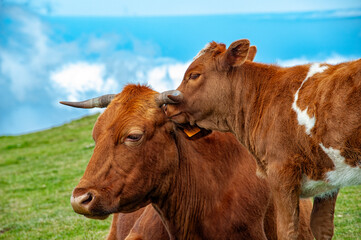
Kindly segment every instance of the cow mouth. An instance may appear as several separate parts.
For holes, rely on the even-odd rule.
[[[182,112],[178,112],[178,113],[168,116],[172,121],[177,123],[180,124],[187,123],[187,118],[186,114]]]
[[[194,120],[192,121],[187,113],[180,111],[172,111],[175,110],[171,108],[172,106],[165,105],[164,107],[163,105],[163,110],[169,119],[174,123],[175,123],[178,128],[186,134],[188,138],[193,140],[196,139],[209,135],[212,131],[204,128],[199,127],[195,122]]]
[[[174,107],[176,106],[171,104],[167,104],[162,106],[162,109],[166,116],[174,122],[179,124],[186,123],[188,122],[188,118],[186,113],[182,111],[178,108]]]
[[[80,213],[87,218],[99,220],[104,220],[109,217],[110,214],[122,212],[123,213],[128,213],[133,212],[144,206],[148,204],[148,202],[144,203],[143,205],[144,200],[142,199],[138,201],[133,201],[124,203],[116,207],[107,210],[105,209],[97,209],[92,211],[94,212],[84,213]]]

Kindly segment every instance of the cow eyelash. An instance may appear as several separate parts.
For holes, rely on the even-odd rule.
[[[196,73],[192,73],[191,75],[190,73],[189,79],[194,80],[198,78],[201,74]]]
[[[131,134],[127,136],[126,141],[135,142],[139,141],[142,137],[144,135],[142,134]]]

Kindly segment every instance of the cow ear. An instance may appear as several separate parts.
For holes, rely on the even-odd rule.
[[[256,46],[252,46],[249,48],[249,52],[248,55],[247,60],[252,61],[253,61],[257,52],[257,50]]]
[[[233,42],[226,51],[226,61],[229,65],[234,67],[242,65],[247,59],[250,47],[250,44],[249,40],[245,39],[244,39]]]

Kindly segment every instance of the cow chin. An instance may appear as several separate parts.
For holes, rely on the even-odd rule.
[[[149,204],[149,202],[144,203],[136,201],[132,201],[120,205],[116,207],[112,207],[111,209],[106,209],[99,206],[106,205],[105,203],[98,202],[98,204],[97,204],[99,207],[96,206],[86,212],[82,212],[76,211],[78,213],[86,217],[87,218],[99,220],[104,220],[109,217],[110,214],[122,212],[123,213],[128,213],[133,212]]]
[[[188,123],[188,119],[186,115],[187,114],[180,112],[182,113],[179,113],[168,117],[174,122],[180,124]]]
[[[209,130],[216,130],[222,132],[227,132],[231,131],[231,130],[227,124],[222,124],[222,122],[220,121],[214,121],[206,119],[202,120],[200,120],[196,121],[194,125],[196,125],[200,127],[201,128]]]
[[[190,113],[182,112],[178,114],[171,116],[170,117],[172,121],[178,124],[183,125],[189,125],[194,127],[198,127],[203,129],[212,130],[218,130],[222,131],[222,130],[219,129],[224,127],[220,126],[219,125],[219,121],[215,121],[212,119],[208,119],[208,114],[204,114],[200,111],[198,112],[194,112]],[[229,129],[224,130],[224,131],[228,131]]]
[[[196,122],[197,126],[200,126],[198,127],[210,130],[216,130],[214,129],[218,130],[217,126],[213,123],[209,121],[205,120],[201,120]]]
[[[110,214],[105,214],[107,215],[83,215],[86,217],[92,219],[100,220],[104,220],[108,218]]]
[[[141,208],[147,206],[149,203],[150,205],[150,200],[141,199],[140,197],[140,199],[131,201],[123,204],[119,205],[116,212],[129,213],[136,211]]]
[[[167,116],[175,123],[181,125],[187,125],[194,126],[196,125],[196,121],[194,117],[183,112],[181,112],[171,116]]]

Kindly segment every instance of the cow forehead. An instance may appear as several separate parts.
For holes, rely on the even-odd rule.
[[[190,65],[186,71],[186,74],[185,75],[189,74],[188,73],[197,71],[200,72],[203,70],[204,66],[203,62],[199,61],[193,61]]]
[[[211,43],[207,43],[203,49],[199,51],[197,55],[193,58],[193,62],[194,61],[200,57],[201,56],[205,54],[211,47]]]
[[[127,85],[122,92],[117,95],[105,111],[99,118],[97,123],[101,129],[102,132],[107,131],[111,131],[113,136],[118,140],[122,135],[126,133],[129,128],[136,126],[143,126],[150,122],[154,122],[158,120],[157,114],[161,114],[161,110],[157,106],[154,98],[157,93],[148,87],[139,85]]]
[[[219,44],[213,41],[205,45],[205,47],[193,58],[193,62],[194,61],[198,59],[206,53],[208,52],[215,53],[220,53],[225,51],[226,50],[226,46],[225,45],[221,43]]]

